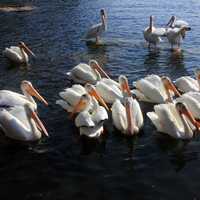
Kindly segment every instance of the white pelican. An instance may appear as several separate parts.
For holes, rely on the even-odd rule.
[[[124,93],[128,94],[127,95],[127,96],[131,96],[131,92],[129,87],[127,78],[125,76],[121,75],[120,74],[119,79],[118,77],[119,83],[111,79],[108,79],[104,78],[97,82],[96,87],[96,89],[101,97],[103,98],[105,102],[110,104],[114,103],[116,99],[119,99],[121,101],[122,101],[124,97]]]
[[[73,109],[72,115],[78,111],[80,110],[84,110],[78,114],[75,120],[75,124],[80,130],[80,135],[84,135],[91,138],[96,138],[100,136],[103,132],[104,130],[103,125],[104,121],[108,119],[108,115],[106,110],[103,106],[99,106],[99,105],[95,98],[87,94],[83,94],[85,95],[82,95],[78,103],[74,106],[74,111]],[[93,107],[90,106],[91,102],[93,105]]]
[[[106,32],[107,26],[107,16],[105,10],[106,9],[101,9],[100,12],[101,19],[101,23],[93,25],[88,31],[85,37],[86,40],[95,38],[96,40],[96,44],[99,44],[100,40],[100,37],[105,30]]]
[[[27,103],[30,103],[34,110],[38,109],[37,108],[37,105],[32,96],[34,96],[39,100],[45,104],[47,106],[48,104],[46,100],[38,93],[31,83],[31,82],[25,80],[21,82],[21,88],[22,92],[24,95],[14,92],[7,90],[0,90],[0,107],[5,106],[9,106],[7,107],[14,106],[22,106]]]
[[[150,49],[152,43],[156,48],[156,45],[162,41],[161,38],[161,36],[165,36],[165,32],[166,32],[165,28],[158,28],[154,27],[153,22],[153,18],[155,17],[151,16],[150,17],[150,23],[148,27],[146,28],[145,29],[143,33],[145,41],[146,40],[149,44],[148,46]]]
[[[195,72],[196,80],[193,78],[189,76],[183,76],[177,79],[176,78],[175,84],[179,91],[183,92],[184,93],[191,92],[189,91],[195,92],[199,92],[200,90],[200,69],[197,69]]]
[[[5,109],[1,109],[0,112],[0,126],[7,137],[17,140],[24,141],[35,141],[41,138],[42,134],[42,132],[47,136],[49,135],[48,134],[44,126],[33,109],[31,105],[32,104],[25,104],[24,106],[16,107],[10,109],[9,111]]]
[[[111,111],[112,109],[112,118],[114,126],[125,135],[133,135],[137,134],[143,125],[143,115],[139,104],[137,100],[132,98],[133,97],[125,97],[125,98],[124,102],[125,106],[121,103],[119,99],[116,99],[116,100],[112,106]]]
[[[67,74],[70,78],[71,79],[76,83],[84,84],[87,83],[96,84],[101,78],[102,77],[108,78],[109,80],[109,76],[106,73],[100,66],[96,60],[90,60],[89,63],[89,65],[84,63],[81,63],[76,66],[69,72]]]
[[[74,108],[74,107],[79,101],[82,95],[89,93],[90,95],[95,97],[104,107],[109,110],[106,104],[102,98],[100,96],[93,85],[89,84],[86,84],[85,87],[84,87],[80,85],[76,84],[69,88],[65,89],[64,91],[59,93],[59,95],[62,99],[57,100],[56,103],[57,104],[59,105],[68,112],[72,112]],[[91,106],[93,106],[92,103]],[[78,112],[80,112],[79,110]]]
[[[185,103],[190,111],[196,119],[200,119],[200,93],[198,92],[188,92],[184,94],[177,98],[176,99],[176,100],[174,101],[179,102]]]
[[[155,126],[158,131],[170,135],[171,137],[183,139],[188,139],[192,138],[195,130],[199,130],[200,126],[200,123],[195,120],[193,116],[188,109],[186,105],[182,103],[178,103],[174,104],[173,103],[169,103],[167,104],[163,104],[155,105],[154,108],[155,112],[148,112],[147,115]]]
[[[4,55],[13,62],[15,63],[24,64],[28,64],[29,59],[28,54],[32,55],[32,56],[36,57],[34,53],[26,46],[24,42],[19,42],[19,45],[17,46],[12,46],[9,48],[5,48],[4,52],[3,50],[3,55]]]
[[[180,96],[180,94],[177,90],[174,85],[168,77],[162,77],[162,78],[157,75],[150,75],[146,77],[137,81],[135,85],[136,89],[132,90],[132,93],[136,95],[139,100],[154,103],[163,103],[167,102],[172,101],[172,95],[177,94],[175,95]]]

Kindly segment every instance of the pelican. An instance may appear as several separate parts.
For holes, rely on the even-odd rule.
[[[17,46],[12,46],[9,48],[5,48],[4,52],[3,50],[3,55],[4,55],[10,60],[15,63],[20,64],[26,64],[27,66],[29,59],[28,54],[32,55],[32,56],[36,57],[34,53],[26,46],[24,42],[19,42],[19,45]]]
[[[146,28],[145,29],[143,33],[145,41],[146,40],[149,44],[148,46],[150,49],[152,43],[155,47],[156,47],[158,43],[159,43],[163,40],[161,40],[161,36],[165,36],[165,28],[157,28],[153,26],[153,20],[154,16],[150,16],[150,23],[148,27]]]
[[[81,63],[76,66],[69,72],[67,74],[70,78],[71,79],[76,83],[84,84],[87,83],[96,84],[101,78],[102,77],[108,78],[109,80],[109,77],[104,70],[100,66],[96,60],[90,60],[89,63],[89,65],[84,63]]]
[[[155,112],[148,112],[147,115],[150,119],[158,131],[169,135],[174,138],[185,139],[189,139],[193,137],[194,133],[195,130],[199,130],[200,126],[200,123],[195,120],[194,117],[188,109],[186,105],[183,103],[177,102],[179,103],[174,104],[174,103],[163,104],[155,105],[154,108]]]
[[[82,110],[77,116],[75,119],[75,124],[80,130],[80,135],[84,135],[91,138],[97,138],[102,134],[104,130],[103,125],[104,121],[108,119],[108,115],[106,109],[98,104],[97,100],[88,94],[83,94],[85,95],[82,95],[79,101],[74,107],[73,111],[72,112],[72,117],[73,115],[73,114],[80,110]],[[93,105],[93,107],[90,106],[91,102]]]
[[[42,131],[47,137],[49,135],[48,134],[43,124],[40,120],[33,108],[31,104],[28,103],[23,106],[11,108],[10,110],[2,109],[0,111],[0,126],[7,137],[17,140],[24,141],[35,141],[40,139],[42,135]]]
[[[137,81],[135,85],[136,89],[132,90],[132,93],[136,95],[139,100],[154,103],[163,103],[167,102],[172,101],[172,95],[173,97],[176,93],[177,96],[180,96],[180,94],[175,87],[171,80],[167,77],[162,77],[162,78],[157,75],[150,75],[146,77]]]
[[[184,94],[177,98],[176,99],[176,100],[174,101],[179,102],[185,103],[190,111],[196,119],[200,119],[200,93],[198,92],[188,92]]]
[[[122,101],[124,97],[124,93],[128,94],[127,95],[127,96],[131,96],[131,92],[129,87],[127,78],[125,76],[121,75],[120,75],[118,79],[119,83],[111,79],[108,79],[104,78],[97,82],[96,87],[96,89],[99,94],[104,100],[107,103],[112,104],[114,103],[116,99],[119,99],[121,101]]]
[[[96,42],[96,44],[99,44],[100,42],[100,37],[105,30],[106,32],[107,26],[107,17],[105,9],[101,9],[100,12],[101,19],[101,23],[94,25],[89,29],[85,37],[86,41],[87,40],[95,38]]]
[[[78,84],[76,84],[71,87],[72,88],[68,88],[63,91],[59,93],[59,95],[62,99],[57,100],[56,103],[57,104],[59,105],[68,112],[72,112],[74,108],[74,107],[79,101],[82,95],[87,94],[87,93],[96,98],[105,108],[109,110],[109,109],[104,101],[100,96],[93,85],[89,84],[86,84],[85,87],[82,86]],[[88,102],[92,103],[91,101]],[[90,105],[93,106],[93,104]],[[79,112],[83,110],[78,111]]]
[[[116,99],[116,100],[112,106],[111,111],[112,109],[112,118],[114,126],[125,135],[133,135],[137,134],[143,125],[143,115],[139,104],[137,100],[132,98],[133,97],[125,97],[125,98],[124,102],[125,106],[121,103],[119,99]]]
[[[5,106],[9,106],[7,107],[14,106],[22,106],[27,103],[30,103],[34,110],[37,110],[37,105],[32,96],[34,96],[39,100],[45,104],[47,106],[48,104],[46,100],[41,96],[29,81],[24,80],[24,81],[21,82],[21,88],[22,92],[24,95],[8,90],[0,90],[0,107]]]
[[[179,78],[175,81],[175,84],[179,91],[183,92],[184,93],[191,92],[189,91],[195,92],[199,92],[200,90],[200,69],[197,69],[195,72],[196,80],[193,78],[189,76],[183,76]]]

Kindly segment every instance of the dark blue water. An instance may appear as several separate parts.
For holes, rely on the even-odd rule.
[[[193,75],[194,69],[198,67],[200,62],[200,37],[199,33],[200,19],[200,2],[196,0],[187,1],[183,0],[174,1],[156,0],[146,0],[142,1],[128,0],[35,0],[30,3],[38,8],[30,12],[0,12],[0,52],[8,46],[17,44],[21,40],[28,44],[36,55],[37,59],[32,59],[30,69],[12,67],[2,55],[0,55],[0,88],[20,91],[19,86],[22,80],[30,80],[51,105],[47,108],[39,104],[40,117],[44,122],[50,134],[50,138],[44,138],[38,143],[24,145],[9,140],[1,135],[0,142],[0,199],[4,200],[17,199],[37,200],[86,199],[113,199],[117,200],[126,199],[200,199],[199,189],[200,165],[200,141],[198,137],[188,142],[172,140],[157,133],[149,120],[145,117],[145,126],[139,138],[126,139],[118,135],[111,125],[111,120],[106,123],[107,136],[98,142],[83,140],[78,137],[78,132],[71,121],[67,117],[67,113],[55,104],[59,91],[72,84],[67,80],[65,73],[80,62],[86,62],[90,59],[97,59],[109,74],[115,79],[121,74],[125,74],[129,79],[130,83],[149,74],[167,75],[174,79],[183,75]],[[168,44],[165,40],[157,51],[149,51],[143,39],[142,31],[148,24],[149,15],[156,16],[156,25],[160,26],[165,24],[173,13],[191,24],[192,30],[188,33],[182,46],[183,50],[180,55],[175,55],[170,52]],[[104,45],[97,48],[93,45],[87,45],[80,40],[90,25],[99,21],[99,8],[105,8],[108,13],[108,30],[103,39]],[[151,110],[152,106],[142,105],[145,111]],[[14,2],[28,3],[26,0]],[[1,3],[10,2],[2,0]]]

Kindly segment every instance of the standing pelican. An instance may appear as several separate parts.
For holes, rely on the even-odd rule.
[[[85,95],[82,95],[79,101],[74,107],[72,114],[77,112],[79,110],[84,110],[78,114],[75,120],[75,124],[80,130],[80,135],[84,135],[91,138],[97,138],[102,134],[104,130],[103,125],[104,121],[108,119],[108,115],[107,112],[103,106],[99,106],[98,102],[91,96],[87,94],[83,94]],[[93,105],[93,107],[90,106],[91,102]]]
[[[76,66],[69,72],[67,74],[70,78],[71,79],[76,83],[84,84],[87,83],[95,84],[102,78],[100,77],[105,77],[109,79],[109,77],[104,70],[100,66],[96,60],[90,60],[89,63],[89,65],[84,63],[81,63]]]
[[[100,12],[101,19],[101,23],[94,25],[89,29],[85,37],[86,40],[95,38],[96,42],[96,44],[99,44],[100,40],[100,37],[105,30],[106,32],[107,26],[107,16],[105,10],[106,9],[101,9]]]
[[[3,106],[9,106],[7,107],[14,106],[22,106],[27,103],[30,103],[34,110],[35,110],[37,109],[37,105],[32,96],[36,96],[35,97],[46,105],[48,105],[47,101],[42,97],[32,85],[31,82],[25,80],[21,82],[21,89],[24,95],[22,95],[18,93],[7,90],[0,90],[0,107]]]
[[[150,75],[146,77],[137,81],[135,85],[136,89],[132,90],[132,92],[136,95],[139,100],[154,103],[163,103],[167,102],[172,101],[172,95],[177,94],[175,95],[180,96],[180,94],[175,87],[171,80],[167,77],[162,77],[162,78],[157,75]]]
[[[125,101],[124,102],[125,106],[121,103],[119,99],[116,99],[116,100],[112,106],[111,111],[112,109],[112,118],[114,126],[125,135],[133,135],[137,134],[143,125],[143,117],[141,109],[139,104],[137,100],[132,98],[133,97],[125,97]]]
[[[100,96],[93,85],[89,84],[86,84],[85,87],[84,87],[80,85],[76,84],[69,88],[65,89],[64,91],[59,93],[59,95],[62,99],[56,101],[56,104],[60,105],[63,109],[67,110],[67,112],[72,112],[74,108],[74,107],[79,101],[82,95],[87,94],[87,93],[94,97],[105,107],[109,110],[106,104],[102,98]],[[92,103],[92,101],[89,101],[89,103]],[[93,104],[90,105],[93,106]],[[79,110],[78,112],[80,112]]]
[[[119,99],[121,101],[122,101],[124,97],[124,93],[128,94],[127,95],[127,96],[131,96],[131,92],[129,87],[127,78],[125,76],[121,75],[120,75],[118,79],[119,83],[111,79],[106,79],[104,78],[97,82],[96,87],[96,89],[99,94],[104,100],[105,102],[110,104],[114,103],[116,99]]]
[[[195,92],[199,92],[200,90],[200,69],[197,69],[195,72],[196,80],[193,78],[189,76],[183,76],[177,79],[176,78],[175,84],[178,89],[179,90],[184,93],[191,92],[189,91]]]
[[[165,28],[158,28],[154,27],[153,22],[153,18],[155,17],[151,16],[150,17],[150,23],[148,27],[146,28],[145,29],[143,33],[144,37],[144,38],[148,43],[149,45],[148,46],[150,49],[152,43],[155,47],[156,47],[159,42],[160,44],[161,40],[161,36],[165,36]]]
[[[195,120],[193,116],[190,112],[185,104],[179,102],[175,104],[171,103],[165,104],[161,104],[154,106],[154,108],[155,112],[148,112],[147,115],[155,126],[159,132],[165,133],[171,136],[172,137],[182,139],[189,139],[193,137],[194,133],[195,130],[199,130],[200,126],[200,123]]]
[[[23,106],[11,108],[9,111],[5,109],[1,109],[0,112],[0,126],[4,132],[7,137],[17,140],[24,141],[35,141],[40,139],[42,135],[42,131],[47,137],[49,135],[48,134],[44,126],[33,109],[32,105],[28,103]]]
[[[20,64],[26,64],[27,66],[29,59],[28,54],[29,54],[35,57],[35,55],[27,46],[24,42],[19,42],[19,45],[17,46],[12,46],[9,48],[5,48],[5,50],[3,52],[4,55],[10,60],[15,63]]]

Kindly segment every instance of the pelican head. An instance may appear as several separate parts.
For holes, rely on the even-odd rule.
[[[126,76],[122,75],[120,75],[118,79],[120,85],[121,91],[122,89],[123,94],[128,94],[128,96],[132,96],[128,83],[128,80]]]
[[[76,105],[74,107],[70,115],[70,119],[72,119],[75,114],[76,113],[84,111],[89,105],[91,100],[91,96],[88,94],[83,94],[80,98],[80,99]]]
[[[46,136],[49,136],[47,131],[41,120],[40,120],[35,111],[34,111],[32,106],[30,106],[32,105],[28,103],[24,105],[24,107],[26,114],[28,118],[29,119],[33,119],[35,123],[39,130],[43,132]]]
[[[102,66],[101,68],[97,61],[92,59],[92,60],[89,61],[89,64],[92,69],[94,69],[94,71],[97,70],[101,75],[103,77],[110,79],[110,78],[107,74],[102,68]]]
[[[169,99],[171,99],[170,95],[170,91],[172,91],[175,95],[180,96],[182,96],[180,94],[172,82],[169,77],[164,76],[162,77],[161,78],[161,79],[165,88]]]
[[[107,18],[105,9],[101,9],[100,11],[100,15],[106,19]]]
[[[127,126],[128,124],[127,132],[129,135],[133,135],[134,133],[134,121],[133,117],[132,104],[132,98],[130,97],[126,97],[125,100],[126,118],[127,116]]]
[[[98,93],[94,85],[92,85],[88,83],[85,85],[85,88],[88,93],[88,95],[89,93],[91,97],[92,96],[102,105],[109,111],[109,109],[107,105],[103,99]]]
[[[21,82],[21,90],[24,91],[30,95],[35,97],[42,102],[47,106],[48,106],[48,102],[41,96],[29,81],[25,80]]]
[[[24,42],[20,41],[19,44],[19,48],[22,49],[28,54],[32,55],[33,57],[37,57],[35,55],[30,49]]]
[[[185,104],[181,102],[178,102],[175,104],[176,108],[180,114],[181,115],[185,115],[190,121],[197,129],[197,131],[200,127],[200,123],[197,121],[195,119],[193,115],[189,110],[186,104]]]

